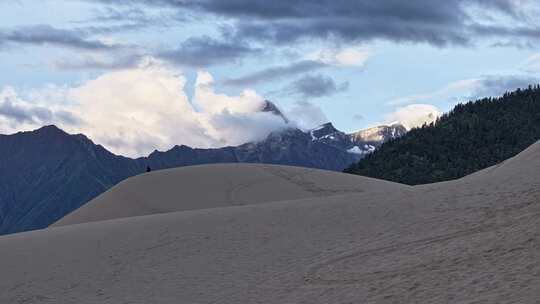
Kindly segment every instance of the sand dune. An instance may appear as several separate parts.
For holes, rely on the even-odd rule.
[[[516,157],[501,164],[456,181],[413,187],[408,187],[369,179],[297,168],[256,166],[209,166],[144,175],[130,180],[93,202],[94,206],[71,215],[71,219],[58,223],[90,222],[0,237],[0,303],[537,303],[540,295],[540,144],[537,143]],[[167,197],[178,192],[187,194],[193,201]],[[180,176],[189,179],[185,184],[172,181]],[[204,198],[197,201],[197,194],[201,189],[206,191]],[[148,184],[149,180],[162,182],[161,186]],[[156,201],[152,198],[159,193],[166,193]],[[268,173],[278,169],[280,174]],[[94,222],[106,218],[116,219]]]
[[[409,187],[404,185],[358,176],[346,175],[331,171],[272,165],[248,164],[219,164],[194,166],[158,171],[130,178],[57,222],[52,226],[58,226],[110,219],[170,212],[251,204],[352,193],[385,191],[392,191]]]

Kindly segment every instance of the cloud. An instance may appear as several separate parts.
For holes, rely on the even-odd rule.
[[[284,90],[284,94],[289,94],[298,95],[306,99],[315,98],[333,95],[337,93],[342,92],[348,89],[349,83],[345,82],[340,84],[336,84],[332,77],[326,76],[318,74],[320,75],[307,75],[294,81],[289,87]]]
[[[352,118],[355,120],[360,121],[365,119],[365,117],[363,115],[359,114],[354,114]]]
[[[302,60],[286,65],[276,66],[268,68],[237,78],[230,78],[223,81],[224,85],[237,86],[241,86],[252,85],[263,82],[278,80],[295,75],[319,69],[328,66],[320,61],[310,60]]]
[[[195,104],[200,108],[201,112],[198,117],[207,134],[220,145],[238,145],[247,142],[259,140],[267,136],[271,131],[280,129],[286,127],[286,124],[281,117],[267,112],[261,112],[265,105],[264,99],[252,90],[245,90],[238,96],[231,96],[216,93],[213,88],[214,80],[212,76],[206,72],[199,72],[196,84],[194,99]]]
[[[538,28],[535,23],[535,2],[531,0],[459,0],[437,1],[414,0],[406,1],[394,0],[382,1],[360,0],[312,0],[291,2],[286,0],[265,1],[235,0],[200,0],[188,1],[166,0],[125,0],[114,2],[126,4],[141,4],[151,6],[166,6],[183,12],[203,13],[231,20],[234,24],[235,32],[238,37],[271,42],[282,45],[301,40],[306,41],[313,39],[334,39],[351,42],[362,42],[382,39],[397,42],[429,43],[436,46],[459,45],[472,45],[479,39],[521,38],[538,40]],[[114,3],[105,0],[101,2]]]
[[[514,24],[524,19],[518,19],[518,5],[513,0],[503,0],[494,2],[473,0],[457,0],[438,2],[416,0],[410,1],[319,1],[297,2],[296,5],[284,6],[285,1],[259,2],[252,5],[238,6],[240,2],[246,4],[246,1],[235,1],[224,4],[217,1],[202,1],[201,7],[210,12],[234,18],[238,20],[238,32],[240,36],[266,40],[281,44],[308,39],[335,39],[352,42],[361,42],[382,39],[397,42],[429,43],[436,46],[459,45],[471,45],[479,38],[521,37],[534,39],[537,27],[531,24],[510,27],[502,19],[499,23],[485,24],[468,9],[476,6],[486,14],[491,13],[492,21],[499,15],[513,17]]]
[[[149,49],[134,45],[129,47],[125,46],[122,47],[118,44],[114,47],[101,49],[85,49],[67,57],[57,59],[51,64],[55,68],[65,70],[105,70],[127,68],[135,67],[149,58],[155,58],[178,66],[187,67],[195,67],[200,68],[220,64],[235,63],[244,57],[250,55],[261,54],[262,50],[251,46],[244,42],[232,40],[225,41],[206,36],[189,38],[183,42],[176,48],[165,48]]]
[[[233,97],[223,94],[216,93],[213,88],[214,80],[211,74],[207,72],[199,71],[195,87],[196,89],[194,99],[197,104],[204,112],[211,113],[220,113],[226,111],[234,113],[247,113],[259,111],[265,105],[263,100],[254,90],[244,90],[239,96]]]
[[[521,68],[525,71],[531,73],[536,73],[540,72],[540,53],[536,53],[527,58],[527,60],[523,63]]]
[[[119,45],[107,43],[99,40],[90,39],[87,33],[81,30],[70,30],[60,29],[47,25],[33,25],[31,26],[23,26],[8,30],[0,30],[0,44],[12,44],[35,45],[48,45],[72,48],[82,50],[93,50],[93,51],[114,49],[119,47]]]
[[[360,46],[355,47],[337,48],[327,48],[318,50],[312,53],[307,56],[308,59],[320,62],[330,66],[347,67],[363,67],[366,63],[368,59],[371,55],[371,51],[367,48]]]
[[[390,124],[398,122],[402,124],[408,130],[413,128],[422,126],[425,122],[428,124],[435,121],[441,114],[438,108],[432,105],[424,104],[414,104],[398,108],[393,112],[385,116],[385,124]]]
[[[306,130],[314,128],[329,121],[328,119],[319,106],[309,102],[302,101],[300,102],[296,102],[291,108],[286,111],[286,116],[290,118],[300,128]]]
[[[183,66],[205,67],[216,64],[227,63],[235,63],[238,59],[249,55],[260,54],[263,50],[253,48],[245,42],[233,40],[220,40],[206,36],[200,37],[192,37],[181,43],[179,47],[175,49],[159,52],[156,56],[169,62]]]
[[[16,131],[18,127],[23,126],[31,127],[37,125],[46,125],[56,121],[68,125],[72,125],[79,122],[78,118],[72,113],[58,108],[54,106],[47,106],[43,104],[29,102],[19,97],[13,87],[5,87],[0,92],[0,126],[5,125],[4,130],[10,132]]]
[[[253,85],[258,83],[283,80],[289,77],[308,72],[330,67],[363,67],[371,54],[371,51],[363,47],[357,46],[358,47],[336,48],[328,48],[320,49],[305,56],[302,60],[293,62],[289,64],[270,67],[236,78],[224,79],[223,84],[231,86],[242,86]]]
[[[535,49],[534,44],[530,41],[522,41],[509,40],[505,41],[498,41],[491,44],[490,47],[497,48],[506,48],[510,47],[518,49]]]
[[[56,88],[59,92],[52,94],[48,91],[41,94],[36,90],[27,96],[33,101],[25,101],[12,90],[10,94],[9,116],[0,116],[0,133],[38,128],[47,120],[47,124],[53,123],[70,132],[86,134],[96,142],[119,154],[134,156],[146,155],[155,149],[166,150],[177,144],[184,144],[197,147],[215,147],[227,145],[236,145],[262,139],[271,132],[287,126],[281,118],[270,113],[260,113],[265,101],[253,91],[244,91],[238,96],[232,96],[216,93],[213,88],[213,79],[207,72],[199,72],[194,97],[190,103],[184,91],[185,80],[182,74],[175,70],[158,64],[149,64],[140,67],[109,72],[75,87]],[[39,118],[34,108],[21,113],[19,110],[33,104],[47,104],[49,108],[54,110],[50,119]],[[51,95],[59,97],[55,104],[50,102]]]
[[[167,21],[170,21],[171,17],[162,13],[157,16],[155,16],[150,12],[139,7],[121,7],[108,6],[104,7],[100,7],[94,10],[94,17],[77,22],[78,23],[117,23],[120,21],[132,24],[163,25],[168,25]]]
[[[400,122],[408,129],[420,126],[424,123],[429,123],[435,120],[440,115],[441,111],[433,105],[427,104],[418,104],[421,102],[435,102],[446,101],[449,106],[461,102],[489,97],[495,97],[503,95],[506,92],[513,91],[519,88],[525,88],[540,81],[538,78],[527,75],[490,75],[476,78],[466,79],[450,83],[443,88],[433,92],[413,95],[395,99],[387,103],[390,105],[407,105],[398,108],[396,111],[385,116],[386,123],[396,121]]]
[[[537,84],[540,82],[539,78],[526,75],[510,75],[508,76],[486,76],[471,82],[473,88],[471,92],[466,96],[468,100],[473,100],[486,97],[500,96],[507,92],[513,91],[519,88],[525,88],[531,85]]]
[[[71,50],[67,55],[61,53],[60,57],[47,62],[52,68],[62,70],[105,70],[135,67],[146,57],[148,52],[141,46],[120,43],[108,35],[121,31],[133,29],[141,25],[129,24],[114,24],[116,25],[75,27],[68,29],[62,29],[46,25],[39,25],[21,26],[11,29],[0,29],[0,46],[11,48],[15,46],[36,46],[53,47]]]
[[[59,58],[52,62],[52,67],[61,70],[108,70],[123,69],[135,67],[141,64],[145,61],[145,55],[132,50],[130,51],[126,50],[121,52],[96,53],[94,52],[81,53],[68,57]]]
[[[494,97],[503,95],[506,92],[512,91],[518,88],[525,88],[529,85],[538,84],[540,80],[538,77],[527,75],[487,75],[476,78],[466,79],[450,83],[441,89],[433,92],[412,95],[393,99],[386,104],[392,105],[400,105],[412,103],[431,101],[437,101],[444,100],[450,103],[455,103],[478,99],[486,97]]]
[[[0,105],[0,115],[1,115],[9,119],[13,119],[17,122],[22,123],[29,122],[33,123],[37,120],[42,120],[47,121],[52,117],[52,113],[48,109],[41,107],[37,107],[25,108],[20,105],[13,104],[13,102],[9,100],[4,100]]]

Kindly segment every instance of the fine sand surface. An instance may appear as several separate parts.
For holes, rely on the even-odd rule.
[[[363,192],[392,191],[409,187],[404,185],[358,176],[353,176],[330,171],[273,165],[247,164],[218,164],[193,166],[157,171],[127,179],[115,187],[57,222],[52,226],[61,226],[110,219],[198,209],[202,209],[271,202],[304,198]]]
[[[60,227],[0,237],[0,303],[519,303],[537,303],[540,298],[540,144],[537,143],[513,159],[455,181],[412,187],[342,174],[298,168],[255,165],[202,166],[158,172],[130,179],[57,223]]]

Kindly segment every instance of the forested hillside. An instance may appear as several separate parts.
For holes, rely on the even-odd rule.
[[[498,98],[487,98],[458,105],[452,110],[438,119],[435,123],[411,130],[404,136],[384,144],[376,151],[345,170],[345,172],[383,179],[412,185],[436,182],[455,179],[496,164],[515,155],[540,139],[540,85],[514,91]]]

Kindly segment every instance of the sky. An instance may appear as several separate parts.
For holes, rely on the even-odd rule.
[[[115,153],[134,157],[146,155],[154,150],[167,150],[178,144],[206,148],[240,144],[263,139],[271,132],[292,126],[307,130],[330,120],[340,130],[351,132],[376,125],[400,122],[408,128],[416,127],[451,109],[457,103],[492,96],[540,82],[540,22],[537,18],[540,6],[535,0],[380,0],[320,0],[316,1],[260,0],[4,0],[0,4],[0,135],[35,129],[45,125],[54,124],[71,133],[82,133]],[[260,111],[265,99],[274,102],[291,121],[287,124],[280,117]]]

